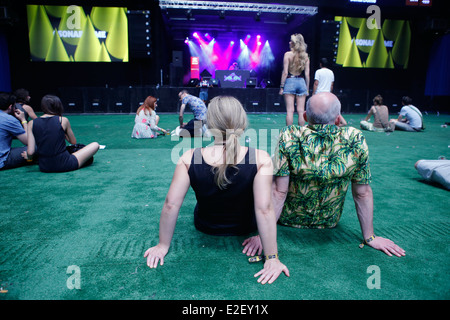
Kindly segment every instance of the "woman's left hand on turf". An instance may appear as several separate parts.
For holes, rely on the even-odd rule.
[[[270,259],[265,261],[263,269],[254,275],[254,277],[259,277],[257,281],[262,284],[270,283],[268,284],[270,284],[274,282],[282,272],[284,272],[286,276],[290,276],[288,268],[282,263],[281,263],[279,259],[275,258],[276,259]]]

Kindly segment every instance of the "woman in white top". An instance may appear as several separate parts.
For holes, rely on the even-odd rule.
[[[136,113],[135,122],[131,137],[139,139],[152,138],[156,138],[159,132],[163,132],[164,134],[168,134],[168,131],[158,127],[159,120],[159,116],[156,115],[157,99],[152,96],[148,96],[145,100],[143,104],[139,107]]]
[[[395,124],[395,129],[404,131],[413,132],[419,132],[424,129],[423,124],[422,114],[419,109],[412,105],[412,99],[405,95],[402,99],[402,104],[403,106],[400,111],[399,116],[397,120],[394,119],[390,121]]]

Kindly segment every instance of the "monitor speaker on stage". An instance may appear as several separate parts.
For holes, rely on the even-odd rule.
[[[193,78],[191,79],[190,80],[188,84],[188,87],[196,87],[199,83],[199,79]]]
[[[260,84],[260,87],[263,88],[270,88],[274,86],[272,81],[269,79],[263,79]]]
[[[251,77],[247,79],[246,83],[246,87],[249,88],[254,88],[256,87],[257,79],[258,78],[256,78]]]
[[[219,85],[219,81],[217,79],[213,78],[210,79],[210,84],[214,87],[218,87]]]

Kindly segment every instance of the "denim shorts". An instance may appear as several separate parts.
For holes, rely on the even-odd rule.
[[[304,78],[302,77],[298,77],[300,78],[287,78],[284,85],[283,93],[286,94],[294,94],[299,96],[306,95],[307,93],[306,83]]]

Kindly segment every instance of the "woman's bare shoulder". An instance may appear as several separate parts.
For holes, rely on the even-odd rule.
[[[269,153],[264,150],[259,149],[255,149],[256,160],[257,164],[262,165],[264,165],[268,163],[269,162],[271,163],[272,160],[270,155],[269,154]]]
[[[191,162],[191,160],[193,156],[195,149],[190,149],[183,153],[184,154],[180,157],[179,162],[180,163],[182,163],[186,165],[187,166],[189,166]]]

